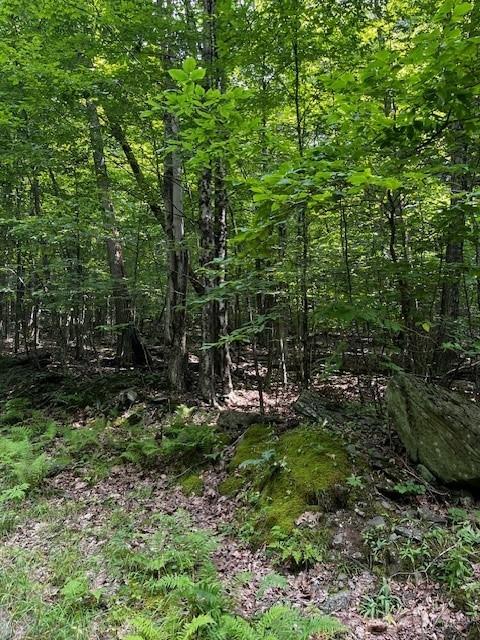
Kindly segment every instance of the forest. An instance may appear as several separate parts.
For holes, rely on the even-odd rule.
[[[454,0],[0,0],[0,640],[480,640],[480,3]]]

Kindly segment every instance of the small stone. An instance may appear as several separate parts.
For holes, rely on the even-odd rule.
[[[386,521],[384,517],[380,516],[375,516],[367,521],[365,525],[366,528],[385,528],[386,526]]]
[[[152,396],[149,398],[149,402],[152,404],[160,405],[165,404],[169,402],[169,397],[165,395],[161,394],[156,394],[158,395]]]
[[[470,495],[465,495],[460,498],[460,503],[463,508],[468,509],[473,508],[475,503],[474,498]]]
[[[342,547],[345,545],[347,538],[345,532],[339,532],[333,537],[332,542],[332,546],[337,548]]]
[[[431,473],[427,467],[422,464],[418,464],[420,465],[417,465],[417,470],[420,475],[426,482],[430,484],[434,482],[435,480],[435,476]]]
[[[367,629],[369,633],[378,634],[383,633],[387,630],[388,626],[383,620],[374,620],[368,624]]]
[[[417,511],[419,517],[428,522],[436,524],[443,524],[447,522],[447,518],[443,515],[435,512],[427,508],[419,507]]]
[[[302,527],[313,528],[318,525],[319,521],[321,520],[322,514],[321,512],[317,512],[307,511],[302,514],[295,522],[296,525]]]
[[[421,532],[413,527],[399,525],[395,527],[395,532],[401,536],[413,541],[421,542],[423,536]]]

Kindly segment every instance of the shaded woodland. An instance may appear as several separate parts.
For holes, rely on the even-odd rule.
[[[126,0],[4,0],[0,5],[0,598],[0,640],[172,640],[469,639],[480,639],[480,222],[480,4],[456,0]]]

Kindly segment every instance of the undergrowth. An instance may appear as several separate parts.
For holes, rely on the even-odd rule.
[[[204,531],[192,531],[188,518],[183,513],[175,516],[163,516],[157,520],[160,531],[144,540],[138,551],[132,552],[125,540],[114,540],[109,549],[109,555],[114,568],[124,580],[128,577],[130,585],[124,607],[113,614],[117,621],[127,621],[132,630],[125,640],[181,640],[191,638],[200,638],[207,640],[288,640],[294,637],[307,640],[317,633],[328,639],[343,631],[342,625],[335,619],[318,613],[307,616],[287,604],[276,605],[262,615],[252,620],[247,620],[233,613],[233,604],[226,595],[212,561],[212,555],[217,542]],[[138,614],[138,596],[141,592],[141,601],[151,604]]]
[[[391,566],[397,567],[394,572],[422,574],[446,585],[458,605],[473,618],[480,616],[480,583],[477,570],[480,560],[480,511],[470,515],[462,509],[451,509],[449,526],[432,526],[417,539],[413,537],[407,538],[395,533],[395,527],[373,527],[365,532],[364,539],[372,568],[380,567],[382,572],[389,572]]]

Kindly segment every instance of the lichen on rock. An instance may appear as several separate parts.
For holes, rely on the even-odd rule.
[[[405,374],[397,376],[390,381],[386,397],[388,414],[413,462],[421,464],[437,478],[446,483],[480,487],[480,408],[470,400],[459,394],[436,385],[428,385],[411,376]]]

